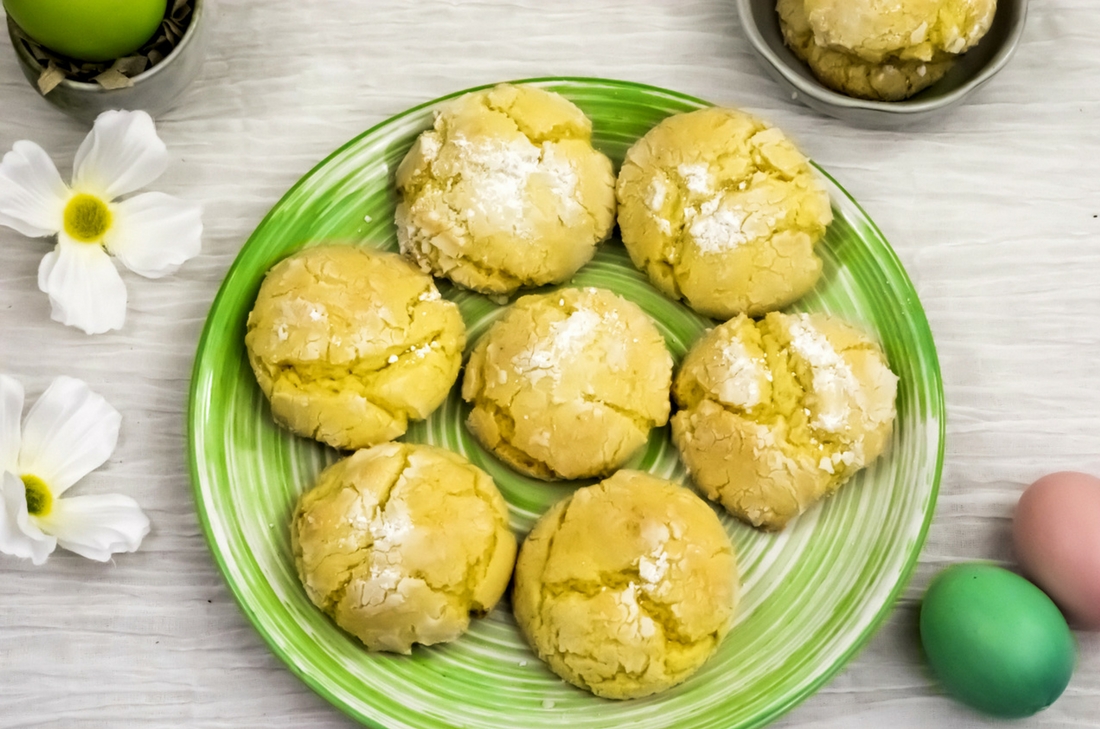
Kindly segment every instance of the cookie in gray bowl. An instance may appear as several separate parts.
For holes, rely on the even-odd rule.
[[[1027,0],[998,0],[996,13],[988,31],[976,46],[960,56],[958,60],[942,78],[918,93],[902,101],[881,101],[856,98],[831,89],[818,80],[808,66],[785,44],[776,7],[776,0],[735,0],[744,31],[758,57],[770,75],[795,98],[818,111],[855,125],[885,129],[893,129],[926,119],[960,103],[1004,67],[1013,54],[1025,24]]]

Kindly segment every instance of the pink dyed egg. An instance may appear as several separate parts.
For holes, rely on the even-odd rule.
[[[1100,478],[1077,472],[1059,472],[1042,477],[1025,490],[1016,508],[1013,524],[1013,538],[1016,554],[1025,575],[1048,594],[1062,609],[1071,623],[1083,629],[1100,630]]]

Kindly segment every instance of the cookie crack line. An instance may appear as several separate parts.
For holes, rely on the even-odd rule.
[[[568,501],[561,507],[557,515],[557,524],[550,530],[544,554],[545,558],[542,565],[542,570],[538,576],[538,601],[533,618],[538,621],[538,629],[546,624],[543,618],[543,612],[548,594],[544,588],[548,584],[546,580],[546,572],[553,557],[553,552],[557,537],[560,533],[568,517],[569,510],[573,507],[573,501],[571,496]],[[535,635],[541,633],[541,629],[532,631]]]
[[[446,333],[445,329],[435,329],[421,337],[395,345],[370,356],[384,359],[383,364],[377,368],[366,368],[363,363],[369,358],[358,357],[343,365],[321,365],[316,361],[297,360],[280,362],[269,368],[269,373],[274,381],[286,373],[294,373],[302,384],[309,384],[336,379],[330,375],[334,373],[360,377],[375,377],[401,362],[408,356],[443,339]],[[320,376],[313,376],[312,373],[318,370],[325,372]],[[390,361],[394,356],[399,359]]]
[[[343,572],[341,581],[336,588],[327,595],[323,605],[323,611],[330,615],[344,600],[349,586],[354,577],[355,571],[360,567],[369,559],[369,554],[363,557],[356,565]]]
[[[464,267],[470,269],[482,279],[491,281],[498,278],[503,282],[503,286],[492,287],[471,282],[458,285],[483,294],[495,295],[534,285],[533,279],[526,279],[502,268],[496,269],[467,253],[460,251],[453,254],[443,254],[441,249],[431,243],[431,238],[422,234],[408,238],[403,252],[411,253],[424,272],[431,273],[433,266],[438,266],[441,274],[449,278],[451,272]],[[462,211],[445,201],[448,210],[452,213],[455,220],[454,225],[460,232],[459,238],[465,241],[475,240],[467,224],[462,218]],[[446,261],[453,261],[455,265],[445,266]],[[429,185],[425,184],[422,189]]]
[[[560,475],[546,463],[535,458],[514,443],[515,433],[515,417],[497,402],[485,396],[478,400],[471,412],[472,417],[474,410],[480,409],[492,418],[497,427],[498,444],[493,445],[485,444],[501,458],[517,469],[526,467],[528,473],[544,480],[554,480],[561,479]],[[468,426],[471,418],[466,418]]]
[[[373,537],[368,530],[365,535],[370,538],[368,542],[358,545],[354,553],[359,558],[356,562],[343,571],[343,577],[336,589],[330,592],[324,604],[324,610],[329,613],[346,598],[346,592],[357,571],[372,557]],[[372,510],[370,521],[374,521],[383,512],[388,502],[394,486],[408,465],[407,449],[402,445],[403,465],[394,480],[387,485],[382,497]],[[330,554],[323,557],[319,565],[332,558],[343,555]],[[350,488],[356,491],[360,499],[363,493],[353,485],[348,485],[343,488]]]
[[[491,98],[491,94],[486,94],[479,99],[487,110],[499,113],[507,118],[515,126],[515,131],[521,134],[534,146],[540,146],[544,143],[557,143],[561,141],[586,138],[564,133],[569,129],[568,121],[557,122],[542,134],[536,134],[522,122],[513,111],[515,103],[505,106],[497,103]]]
[[[596,693],[593,688],[608,684],[613,684],[619,679],[625,677],[639,681],[643,680],[648,673],[652,664],[652,657],[646,654],[642,667],[636,670],[631,670],[620,660],[616,658],[615,670],[611,677],[596,681],[582,675],[580,671],[572,666],[571,658],[578,659],[585,662],[590,662],[596,659],[593,654],[571,651],[555,644],[553,651],[565,666],[569,668],[575,679],[582,687],[591,692]]]
[[[298,385],[290,385],[295,389],[305,389],[316,387],[339,392],[351,390],[395,420],[407,419],[418,415],[413,411],[395,404],[371,390],[386,373],[395,368],[407,364],[412,357],[419,357],[418,351],[425,348],[434,349],[431,345],[440,341],[446,332],[439,330],[427,336],[402,345],[400,352],[394,352],[387,357],[381,367],[374,369],[362,369],[362,359],[356,360],[349,367],[331,371],[319,376],[314,374],[318,367],[309,363],[300,362],[280,364],[268,369],[273,385],[286,381],[288,373],[293,375]],[[447,353],[442,344],[437,348]]]
[[[663,425],[660,421],[650,418],[643,414],[632,410],[627,407],[610,402],[586,393],[583,393],[580,398],[582,402],[605,407],[615,413],[630,421],[643,433],[647,433],[655,427]]]
[[[370,517],[371,524],[378,519],[384,519],[386,510],[396,487],[405,472],[410,466],[410,449],[403,444],[399,444],[398,451],[401,455],[402,463],[393,480],[388,482],[373,508]],[[347,578],[337,587],[338,597],[326,604],[326,610],[330,611],[343,602],[348,588],[351,582],[355,577],[354,573],[361,569],[365,563],[370,562],[374,556],[373,548],[375,541],[369,530],[364,533],[370,537],[370,541],[358,546],[355,553],[361,557],[355,565],[347,569]],[[344,487],[354,489],[361,499],[363,492],[354,485]],[[387,595],[392,594],[393,590],[386,590]]]
[[[458,600],[461,604],[470,606],[469,614],[480,617],[490,612],[485,606],[475,600],[474,595],[476,587],[484,583],[500,538],[500,532],[494,528],[491,533],[490,542],[473,563],[467,563],[467,567],[461,587],[457,588],[452,583],[438,583],[430,579],[423,570],[411,571],[408,576],[421,580],[434,591],[441,592]],[[490,498],[475,485],[473,494],[492,514],[496,514],[495,505]],[[444,493],[442,499],[460,499],[467,498],[468,494]]]
[[[701,403],[705,401],[714,404],[730,415],[752,425],[768,429],[770,433],[781,432],[789,436],[775,439],[774,444],[785,457],[796,460],[806,455],[796,439],[790,439],[789,434],[800,430],[797,420],[775,409],[765,410],[765,415],[753,416],[750,412],[722,402],[714,397],[705,397],[697,403],[677,411],[689,419],[696,414]],[[840,451],[852,445],[852,441],[837,433],[832,433],[815,427],[807,420],[802,423],[809,443],[816,444],[821,452]],[[838,475],[844,471],[844,466],[836,466]],[[804,407],[804,399],[799,401],[798,410]],[[727,487],[733,485],[727,480],[722,484]],[[727,436],[720,440],[728,440]]]
[[[401,457],[401,465],[400,470],[396,472],[393,481],[388,482],[371,511],[370,523],[385,517],[386,508],[389,504],[389,500],[393,495],[394,489],[409,466],[409,451],[406,445],[402,444],[397,447]],[[356,554],[361,554],[362,558],[348,572],[355,572],[374,556],[374,535],[368,528],[366,534],[370,535],[371,541],[360,545],[356,550]],[[340,599],[333,604],[338,605],[342,602],[352,578],[351,574],[343,584]],[[352,488],[359,497],[363,498],[363,491],[353,485],[349,485],[344,488]]]
[[[490,543],[474,564],[468,566],[463,598],[464,604],[470,605],[470,614],[479,617],[489,613],[489,608],[474,599],[474,585],[480,585],[484,583],[492,563],[492,559],[496,552],[497,546],[500,540],[500,534],[495,528],[492,533]],[[468,579],[471,574],[475,576],[474,580]]]
[[[623,592],[632,588],[635,592],[635,599],[639,612],[661,628],[665,642],[685,648],[691,648],[709,640],[716,642],[720,639],[722,632],[721,626],[696,638],[685,633],[685,625],[673,614],[674,603],[664,603],[652,597],[637,569],[611,572],[603,572],[594,578],[582,580],[575,579],[561,582],[543,582],[540,594],[542,601],[539,607],[540,616],[545,607],[546,598],[577,594],[592,598],[610,591]]]
[[[750,407],[723,401],[703,383],[696,381],[690,392],[681,397],[675,397],[680,411],[689,416],[705,401],[713,404],[728,413],[754,425],[765,427],[774,432],[779,425],[785,432],[798,427],[799,414],[807,418],[808,400],[816,394],[811,382],[792,365],[796,359],[810,368],[809,363],[796,354],[782,350],[783,362],[777,362],[775,354],[764,350],[764,364],[768,372],[768,382],[776,383],[778,371],[783,370],[790,373],[790,382],[798,387],[794,390],[795,404],[787,410],[777,407],[774,401],[762,401]],[[829,431],[815,425],[808,418],[801,424],[807,429],[810,441],[824,445],[841,448],[850,443],[841,433]],[[871,351],[876,349],[872,343],[858,343],[837,352],[839,356],[850,351]]]
[[[331,613],[343,600],[349,585],[356,573],[370,557],[370,548],[373,544],[373,538],[370,543],[357,548],[354,553],[358,559],[355,563],[350,565],[340,573],[340,580],[336,587],[325,595],[321,609],[327,613]],[[337,557],[346,556],[338,554],[327,554],[317,564],[315,571],[321,569],[326,562]]]

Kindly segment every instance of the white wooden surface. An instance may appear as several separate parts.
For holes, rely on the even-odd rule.
[[[606,76],[655,84],[754,111],[787,130],[861,202],[897,250],[920,292],[940,350],[949,413],[947,454],[937,514],[916,575],[894,615],[863,652],[825,688],[776,723],[779,727],[852,728],[982,727],[998,725],[944,698],[921,666],[915,634],[916,601],[934,573],[951,562],[982,557],[1011,563],[1009,531],[1012,508],[1023,486],[1045,472],[1070,468],[1100,474],[1100,21],[1094,0],[1033,0],[1024,40],[1011,64],[965,106],[919,128],[900,133],[866,131],[824,118],[789,100],[764,74],[751,54],[730,1],[719,0],[419,0],[221,0],[216,9],[205,70],[178,107],[158,121],[175,162],[154,189],[202,201],[206,205],[204,253],[175,276],[158,282],[124,274],[132,302],[124,330],[92,338],[49,321],[47,298],[36,288],[36,269],[48,246],[0,228],[0,371],[19,377],[34,397],[59,373],[85,378],[124,414],[122,437],[114,458],[80,487],[86,492],[122,491],[139,499],[154,523],[141,551],[101,566],[60,551],[41,569],[0,556],[0,727],[351,727],[352,722],[311,692],[270,652],[230,597],[197,524],[186,465],[185,418],[189,372],[202,323],[220,281],[249,232],[292,183],[345,140],[406,107],[475,84],[542,75]],[[26,137],[44,145],[67,177],[73,154],[87,130],[42,102],[24,81],[5,36],[0,42],[0,152]],[[1081,634],[1078,672],[1060,702],[1019,727],[1100,727],[1100,634]]]

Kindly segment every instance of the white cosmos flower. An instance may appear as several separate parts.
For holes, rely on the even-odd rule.
[[[150,527],[148,518],[132,498],[116,494],[59,498],[75,483],[104,463],[114,450],[122,417],[113,407],[81,381],[63,376],[55,379],[30,410],[20,428],[24,396],[22,385],[11,377],[0,375],[0,552],[32,560],[35,565],[42,564],[58,545],[90,559],[107,562],[114,553],[136,551]]]
[[[101,114],[76,153],[71,187],[65,185],[46,151],[31,141],[17,141],[0,163],[0,223],[30,237],[57,236],[57,246],[42,260],[38,275],[39,288],[49,295],[53,319],[93,334],[123,327],[128,293],[108,254],[113,255],[128,269],[151,279],[172,273],[201,250],[201,205],[156,192],[141,193],[122,201],[115,200],[148,184],[161,175],[168,163],[167,149],[156,133],[153,119],[144,111],[108,111]]]

